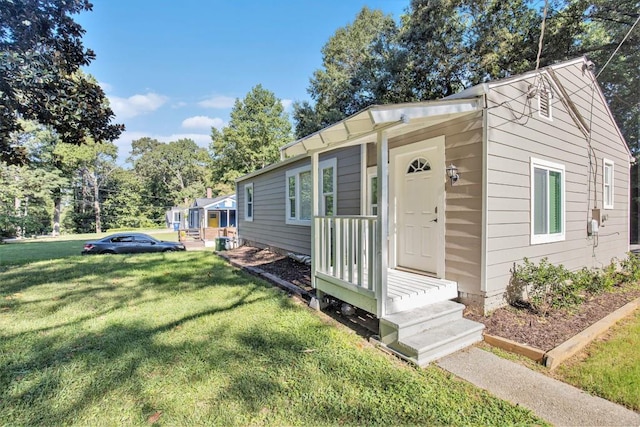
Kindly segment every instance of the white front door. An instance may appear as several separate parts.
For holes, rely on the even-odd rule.
[[[444,254],[444,229],[443,225],[444,193],[444,137],[440,137],[392,150],[393,180],[396,231],[395,242],[396,266],[427,272],[439,276],[443,274],[441,263]]]

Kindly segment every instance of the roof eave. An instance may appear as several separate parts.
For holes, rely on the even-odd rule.
[[[417,103],[379,105],[371,106],[343,120],[305,137],[281,147],[281,152],[286,156],[292,156],[305,155],[312,151],[334,147],[357,139],[392,125],[399,125],[407,124],[411,121],[417,119],[475,111],[482,108],[482,104],[477,96],[468,98],[446,99]]]

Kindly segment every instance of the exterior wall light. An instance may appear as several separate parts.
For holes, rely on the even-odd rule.
[[[450,179],[452,185],[458,181],[459,179],[458,167],[453,164],[450,164],[450,166],[446,168],[447,175]]]

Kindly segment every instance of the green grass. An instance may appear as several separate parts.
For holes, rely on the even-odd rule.
[[[62,255],[57,259],[22,263],[23,257],[11,256],[18,264],[0,270],[0,425],[145,425],[156,420],[163,425],[238,425],[259,424],[282,425],[444,425],[544,424],[529,412],[495,398],[435,368],[415,369],[377,350],[346,328],[334,324],[268,285],[227,265],[208,251],[100,257],[62,256],[74,252],[74,242],[59,242],[51,252]],[[9,250],[26,248],[29,244],[3,246],[5,257]]]
[[[100,239],[114,233],[101,233],[99,234],[87,234],[67,235],[56,238],[48,238],[26,239],[4,244],[0,244],[0,269],[4,265],[13,265],[42,260],[51,260],[80,254],[85,241]],[[178,233],[174,231],[169,231],[165,229],[159,230],[140,230],[140,232],[145,232],[160,240],[174,241],[178,241]]]
[[[587,357],[559,367],[557,374],[565,381],[591,393],[611,401],[618,403],[636,411],[640,411],[640,395],[639,391],[640,379],[640,311],[636,311],[635,315],[625,320],[610,331],[606,340],[597,341],[588,346],[585,351]]]

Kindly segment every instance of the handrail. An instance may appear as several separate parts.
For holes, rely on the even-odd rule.
[[[332,217],[318,216],[314,217],[317,239],[314,240],[316,261],[315,259],[316,270],[356,286],[374,291],[376,283],[375,253],[377,234],[377,216],[336,216]]]

